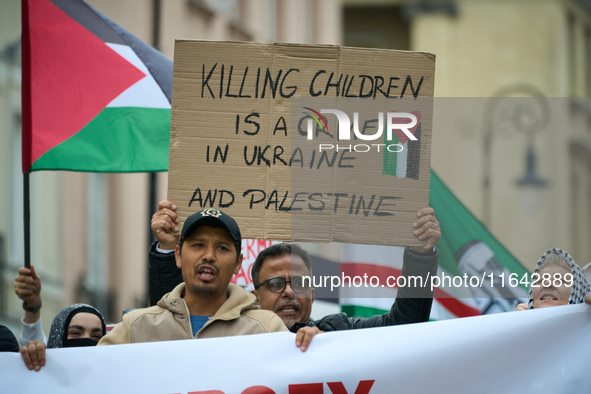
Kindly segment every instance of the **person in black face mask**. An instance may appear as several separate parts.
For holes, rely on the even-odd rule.
[[[97,309],[87,304],[74,304],[64,309],[58,313],[52,322],[48,339],[47,348],[78,347],[95,346],[98,342],[106,333],[106,325],[103,317]],[[20,351],[24,361],[28,369],[38,371],[41,367],[45,365],[45,344],[41,341],[28,342]]]
[[[47,348],[75,347],[88,346],[95,346],[102,336],[106,334],[106,327],[103,316],[96,308],[86,304],[74,304],[64,309],[56,315],[51,326],[47,346]]]

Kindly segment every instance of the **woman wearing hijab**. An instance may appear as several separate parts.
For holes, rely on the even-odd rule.
[[[57,348],[74,347],[95,346],[98,342],[106,333],[106,327],[104,319],[100,312],[95,308],[86,304],[74,304],[64,309],[58,313],[52,322],[48,339],[47,348]],[[39,340],[38,341],[30,342],[21,349],[20,352],[28,369],[38,371],[41,367],[45,365],[45,344]]]
[[[536,309],[571,304],[579,304],[585,302],[585,296],[591,292],[591,286],[587,280],[583,271],[568,253],[558,248],[551,248],[542,255],[537,264],[532,275],[532,282],[529,291],[529,300],[528,304],[519,304],[515,310]]]
[[[106,332],[106,327],[103,316],[96,308],[86,304],[74,304],[64,309],[57,314],[52,323],[47,344],[47,348],[74,347],[89,346],[95,346]]]

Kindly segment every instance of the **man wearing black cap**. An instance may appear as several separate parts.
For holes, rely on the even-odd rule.
[[[206,338],[254,334],[287,330],[280,318],[272,312],[260,309],[254,296],[246,292],[239,286],[230,283],[232,276],[238,272],[241,266],[243,257],[240,251],[241,237],[239,228],[233,218],[214,208],[209,208],[189,216],[185,222],[179,242],[175,249],[176,266],[181,269],[184,282],[175,287],[173,291],[163,297],[156,306],[132,311],[124,315],[122,322],[100,341],[99,345],[156,341],[197,338]]]

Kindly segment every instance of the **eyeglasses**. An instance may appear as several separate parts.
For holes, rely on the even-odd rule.
[[[302,293],[307,291],[309,287],[309,278],[306,284],[302,276],[292,276],[291,281],[287,281],[283,278],[279,277],[268,279],[259,284],[255,286],[255,289],[259,289],[261,287],[265,284],[267,284],[270,291],[274,293],[282,293],[285,289],[288,282],[295,293]]]

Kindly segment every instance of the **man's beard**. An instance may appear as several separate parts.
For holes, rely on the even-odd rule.
[[[281,317],[281,318],[288,329],[291,329],[295,323],[299,322],[302,315],[302,305],[299,300],[294,298],[294,299],[285,300],[281,302],[276,306],[275,311],[276,313],[284,306],[288,304],[292,304],[298,307],[296,308],[300,315],[300,318],[295,316],[285,317]]]
[[[189,285],[191,293],[198,295],[209,296],[214,295],[218,290],[217,286],[211,284],[205,283],[201,284],[193,284]]]
[[[209,282],[204,283],[192,284],[190,286],[191,293],[199,295],[207,296],[214,295],[218,290],[217,286]],[[203,262],[198,264],[194,267],[194,274],[197,278],[199,275],[199,270],[201,266],[206,265],[212,267],[215,272],[216,277],[219,277],[220,270],[218,266],[207,262]]]

